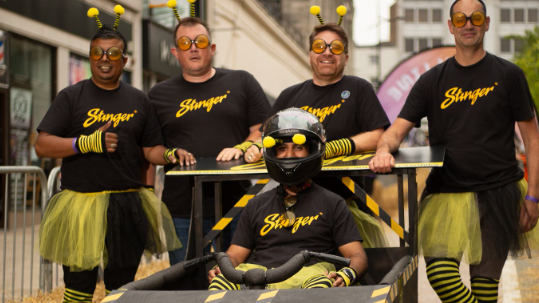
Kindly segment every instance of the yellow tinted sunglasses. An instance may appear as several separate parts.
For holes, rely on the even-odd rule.
[[[198,49],[203,49],[207,48],[210,44],[210,40],[207,36],[203,35],[199,35],[194,39],[196,40],[191,40],[189,37],[185,36],[180,37],[177,41],[177,45],[180,50],[185,51],[189,50],[192,47],[193,42]]]
[[[311,48],[315,53],[319,54],[324,53],[328,46],[330,50],[333,54],[339,55],[345,51],[345,45],[342,41],[337,39],[332,41],[329,45],[322,39],[315,39],[312,44]]]
[[[483,25],[484,24],[486,20],[486,16],[484,12],[482,11],[474,11],[471,16],[467,16],[463,13],[462,12],[458,12],[454,13],[451,17],[451,21],[454,26],[458,28],[464,27],[469,19],[473,25],[478,27]]]
[[[106,54],[108,59],[114,61],[116,61],[125,56],[120,48],[114,46],[105,51],[99,46],[95,46],[90,49],[90,51],[89,55],[92,60],[97,61],[101,60],[104,54]]]

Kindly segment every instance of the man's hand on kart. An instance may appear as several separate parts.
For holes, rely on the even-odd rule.
[[[333,287],[346,287],[346,285],[344,282],[343,278],[339,276],[336,272],[329,272],[325,271],[326,276],[333,281]]]
[[[219,266],[217,266],[210,270],[209,269],[208,276],[208,280],[210,284],[213,279],[213,278],[221,273]]]

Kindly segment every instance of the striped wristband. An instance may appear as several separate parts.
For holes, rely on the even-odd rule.
[[[539,199],[535,197],[528,195],[526,195],[525,198],[525,200],[528,200],[539,204]]]
[[[179,149],[177,148],[172,148],[170,149],[166,149],[164,152],[163,156],[166,163],[170,164],[172,162],[169,160],[169,156],[173,156],[178,162],[179,160],[179,159],[176,152]]]
[[[355,282],[357,275],[357,274],[353,268],[347,267],[345,267],[343,268],[337,272],[337,275],[341,277],[346,286],[350,286],[351,285]]]
[[[349,155],[354,153],[355,151],[355,144],[353,140],[347,138],[343,138],[343,139],[334,140],[327,143],[326,142],[325,153],[325,159],[333,158],[333,157]]]
[[[234,147],[234,148],[239,150],[245,153],[249,147],[254,144],[252,143],[254,142],[247,140],[242,143],[235,146]]]

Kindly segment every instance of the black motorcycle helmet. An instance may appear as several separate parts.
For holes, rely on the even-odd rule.
[[[321,170],[323,164],[326,138],[325,131],[317,117],[306,111],[296,108],[290,108],[279,112],[272,116],[264,123],[262,135],[263,143],[264,147],[263,152],[267,169],[271,178],[280,183],[286,185],[294,185],[303,183],[318,174]],[[308,145],[309,149],[309,155],[304,158],[276,158],[275,145],[290,142]]]

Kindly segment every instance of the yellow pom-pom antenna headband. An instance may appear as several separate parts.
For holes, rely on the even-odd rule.
[[[190,4],[190,13],[191,17],[195,18],[195,7],[194,2],[195,4],[196,0],[188,0],[188,1]]]
[[[114,23],[113,30],[115,30],[116,31],[118,27],[120,19],[120,16],[125,13],[125,9],[120,5],[116,5],[114,8],[114,12],[116,13],[116,18]]]
[[[178,22],[180,21],[180,16],[176,8],[177,2],[176,0],[170,0],[167,2],[167,6],[173,10]],[[196,0],[187,0],[190,4],[190,15],[191,17],[195,17],[195,7],[194,2],[195,4]]]
[[[100,21],[98,16],[99,14],[99,12],[97,8],[92,7],[92,8],[89,9],[87,13],[88,17],[93,18],[94,18],[99,28],[103,27],[102,26],[102,23]]]
[[[305,135],[301,134],[295,134],[292,138],[293,143],[297,144],[298,145],[302,145],[306,142],[306,138]]]
[[[347,13],[347,8],[345,6],[341,5],[338,7],[337,7],[336,11],[340,17],[339,18],[338,25],[340,26],[342,23],[344,15]]]
[[[310,11],[311,14],[317,16],[318,19],[321,25],[325,24],[324,23],[324,22],[320,14],[320,12],[321,10],[319,6],[311,6]]]
[[[177,2],[176,0],[170,0],[167,2],[167,6],[172,9],[179,23],[180,19],[180,16],[176,8]]]
[[[324,25],[324,22],[320,14],[321,9],[320,8],[319,6],[311,6],[310,11],[311,14],[317,16],[318,19],[321,25]],[[347,9],[345,6],[341,5],[336,9],[337,14],[341,17],[339,17],[338,25],[340,26],[342,23],[344,15],[346,15],[347,11]]]

